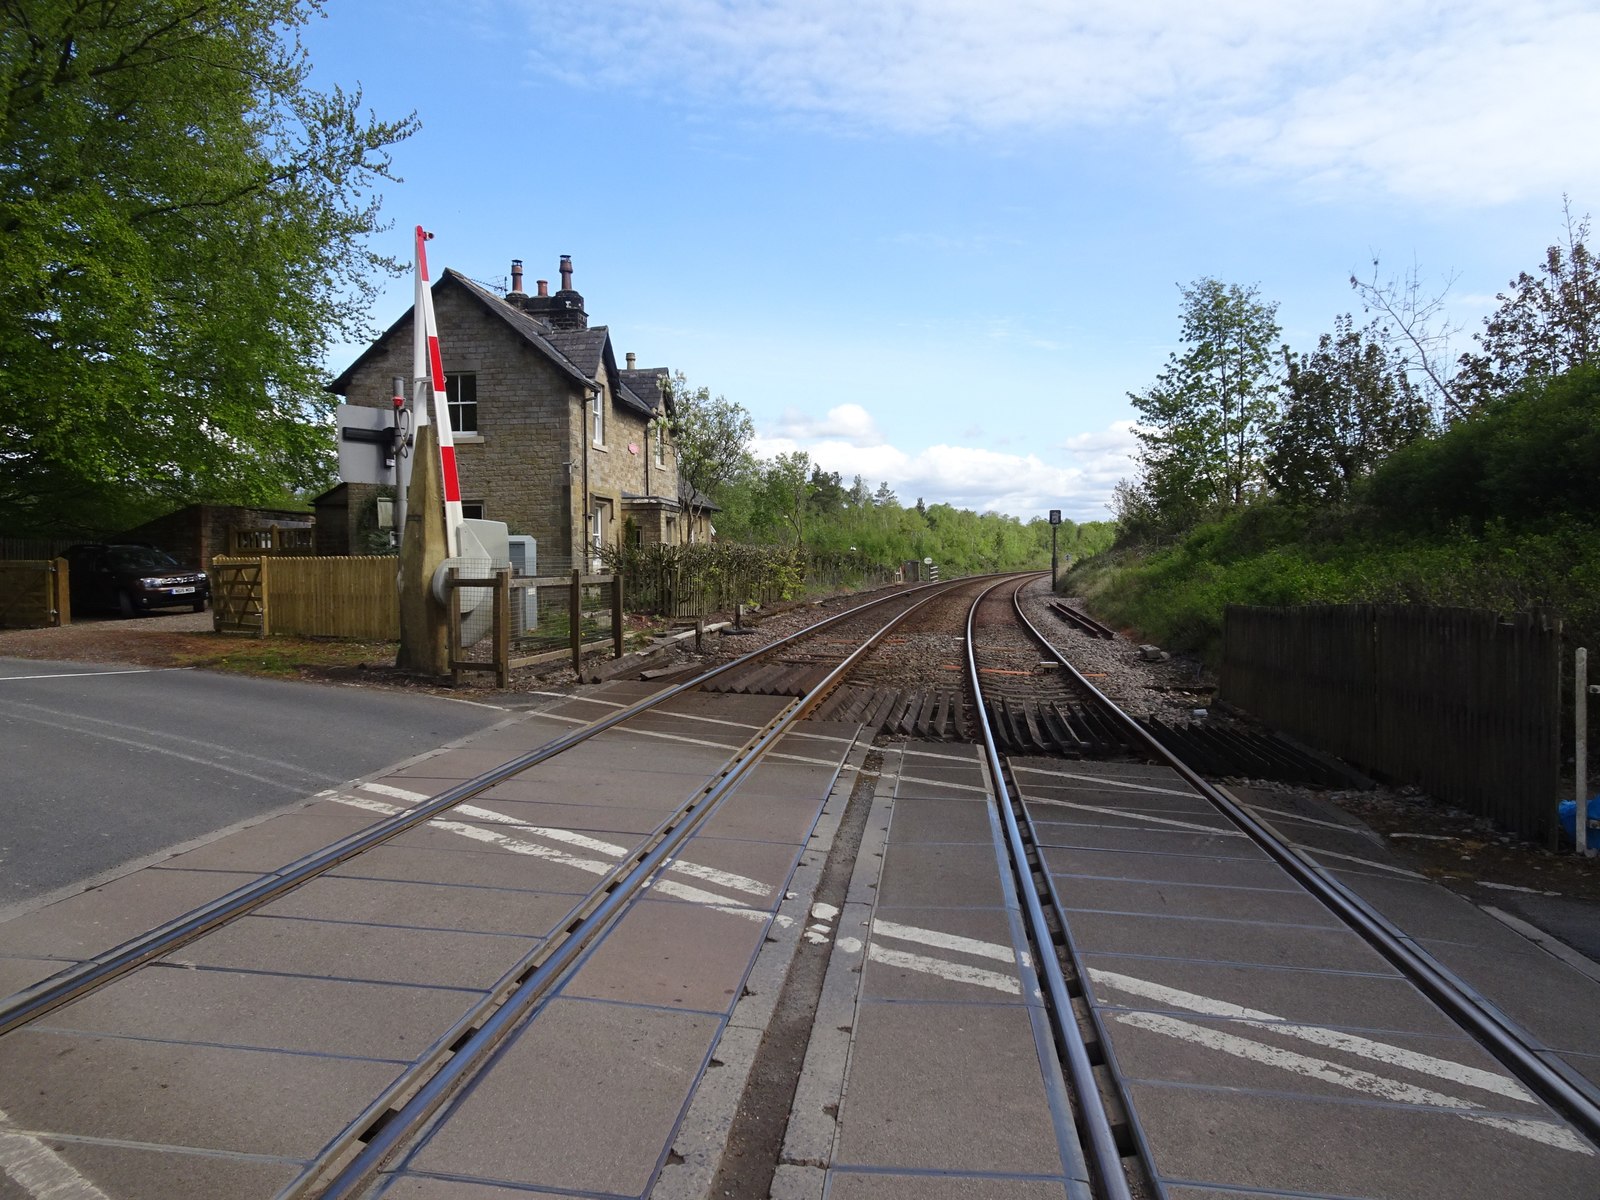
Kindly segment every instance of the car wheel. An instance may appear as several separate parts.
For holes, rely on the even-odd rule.
[[[202,598],[194,602],[192,606],[192,612],[199,613],[206,611],[206,600]]]
[[[118,593],[118,607],[122,616],[126,618],[134,618],[142,615],[142,611],[135,601],[131,592],[124,590]]]

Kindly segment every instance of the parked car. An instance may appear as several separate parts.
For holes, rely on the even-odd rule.
[[[205,610],[211,590],[206,572],[185,565],[158,547],[141,544],[96,544],[70,546],[64,554],[69,563],[71,600],[74,612],[92,610],[116,610],[131,618],[159,607],[189,606],[197,613]]]

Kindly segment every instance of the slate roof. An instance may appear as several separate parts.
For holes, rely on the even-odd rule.
[[[652,416],[663,411],[670,416],[674,413],[670,394],[665,385],[670,373],[666,368],[646,368],[620,371],[619,376],[624,386],[647,407]]]
[[[447,268],[434,286],[436,290],[447,285],[460,286],[490,314],[503,322],[577,384],[593,389],[595,372],[602,358],[612,365],[608,331],[603,327],[582,331],[554,331],[541,320],[522,311],[453,269]],[[411,313],[409,309],[329,385],[327,390],[338,395],[346,394],[351,378],[409,319]],[[587,372],[567,354],[568,347],[593,365]],[[588,352],[584,351],[592,334],[600,339]],[[564,345],[557,345],[556,338],[562,339]]]

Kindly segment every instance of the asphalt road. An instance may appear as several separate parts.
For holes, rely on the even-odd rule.
[[[498,722],[507,711],[447,699],[180,670],[0,658],[0,910],[70,885],[79,885],[170,847],[267,812]]]

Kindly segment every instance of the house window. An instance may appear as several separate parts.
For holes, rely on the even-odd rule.
[[[454,433],[474,434],[478,432],[478,414],[476,390],[476,375],[472,373],[460,374],[447,374],[446,381],[449,420]]]
[[[485,506],[483,502],[462,501],[462,515],[464,519],[485,519]]]
[[[664,418],[658,418],[655,424],[654,435],[654,458],[656,466],[665,466],[665,446],[666,422]]]
[[[591,402],[592,422],[592,441],[595,446],[604,446],[604,391],[597,391],[594,395]]]
[[[602,568],[601,553],[605,544],[605,534],[607,506],[604,502],[598,502],[593,505],[590,521],[591,572],[598,573]]]

